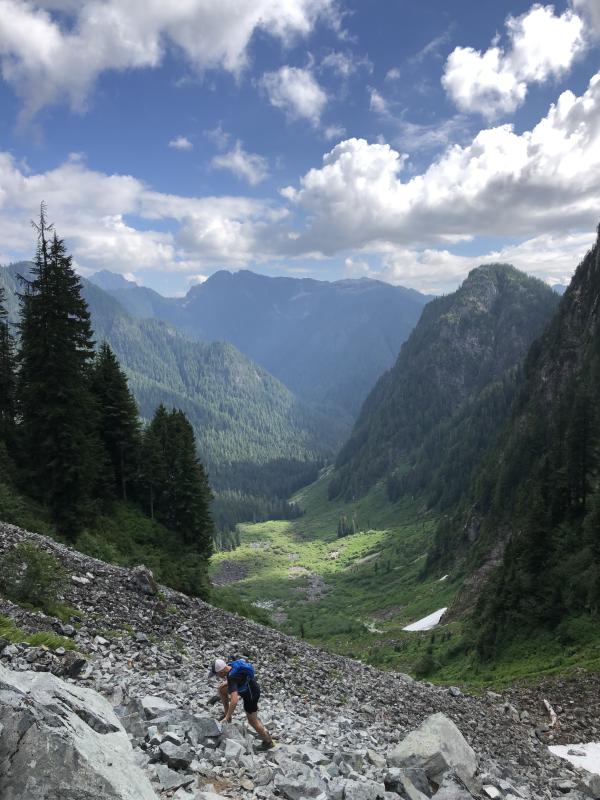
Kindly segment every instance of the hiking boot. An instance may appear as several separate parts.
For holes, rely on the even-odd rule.
[[[268,741],[263,741],[259,747],[259,750],[263,751],[267,751],[274,748],[276,745],[275,741],[272,739]]]

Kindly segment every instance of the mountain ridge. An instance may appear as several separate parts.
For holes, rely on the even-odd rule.
[[[270,493],[281,500],[297,489],[321,460],[332,456],[346,428],[342,420],[335,420],[301,400],[262,367],[252,362],[231,344],[224,342],[207,343],[189,340],[172,325],[153,319],[134,319],[111,294],[83,279],[83,294],[90,308],[94,332],[99,344],[104,339],[110,344],[126,372],[143,417],[149,420],[159,403],[180,408],[186,413],[195,430],[201,459],[209,469],[211,484],[217,491],[234,490],[252,495]],[[18,313],[16,274],[27,271],[28,262],[21,262],[0,270],[0,275],[6,289],[10,319],[14,322]],[[271,487],[260,491],[261,479]]]
[[[165,298],[152,290],[133,286],[111,291],[112,295],[131,313],[139,317],[153,316],[172,324],[187,335],[203,341],[225,340],[230,342],[280,380],[302,399],[354,416],[366,394],[383,371],[394,362],[401,344],[417,322],[423,307],[431,298],[414,290],[397,287],[370,278],[348,279],[332,282],[311,278],[271,277],[245,270],[234,272],[219,270],[202,283],[192,286],[184,298]]]
[[[341,493],[348,498],[369,488],[376,481],[391,474],[437,425],[451,418],[468,399],[472,398],[519,363],[533,339],[540,334],[560,299],[546,284],[519,271],[509,265],[491,264],[473,269],[456,292],[433,300],[425,306],[421,318],[402,347],[394,366],[381,377],[365,401],[350,438],[341,449],[336,462],[336,477],[332,483],[332,496]]]

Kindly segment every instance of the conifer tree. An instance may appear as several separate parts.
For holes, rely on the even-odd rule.
[[[97,423],[100,439],[110,462],[112,474],[113,493],[124,500],[128,500],[128,488],[133,481],[136,473],[139,454],[140,440],[139,422],[136,402],[128,387],[127,379],[108,343],[103,343],[96,357],[91,373],[91,386],[97,407]]]
[[[189,546],[204,559],[208,559],[212,551],[214,526],[210,510],[212,495],[204,469],[196,454],[196,444],[193,430],[184,413],[175,409],[168,413],[162,403],[156,411],[153,420],[144,435],[142,458],[142,482],[151,506],[151,513],[168,528],[179,535],[182,544]]]
[[[139,477],[144,506],[151,519],[161,515],[162,497],[167,482],[165,454],[168,442],[168,414],[162,402],[156,410],[151,423],[143,433],[142,440]]]
[[[5,305],[5,289],[0,286],[0,437],[10,450],[14,439],[15,411],[15,367],[14,344],[10,331],[7,319],[7,313]]]
[[[93,354],[93,343],[89,312],[81,294],[81,283],[72,266],[72,258],[66,254],[64,243],[46,222],[45,208],[42,203],[39,224],[34,224],[38,237],[36,256],[30,279],[21,278],[25,290],[19,296],[21,303],[21,346],[18,358],[20,368],[17,387],[20,421],[20,455],[28,491],[48,506],[56,522],[65,533],[73,537],[83,523],[82,517],[94,481],[93,448],[93,403],[88,386],[88,373]]]

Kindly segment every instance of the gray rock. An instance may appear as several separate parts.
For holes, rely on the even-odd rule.
[[[432,800],[472,800],[473,795],[451,776],[447,776],[439,789],[433,796]]]
[[[408,800],[425,800],[431,793],[428,779],[424,770],[419,768],[404,768],[392,767],[386,773],[384,779],[385,788],[395,792]]]
[[[148,780],[134,762],[132,750],[126,734],[107,701],[94,691],[66,684],[50,673],[12,672],[0,665],[0,722],[3,727],[0,745],[0,795],[3,800],[37,800],[54,797],[64,800],[79,800],[92,796],[99,800],[155,800],[155,795]]]
[[[330,759],[320,751],[307,745],[302,745],[298,747],[298,752],[305,763],[313,765],[323,765],[329,763]]]
[[[483,786],[483,794],[488,798],[492,800],[496,800],[502,797],[501,791],[497,787],[488,784]]]
[[[204,740],[221,736],[222,732],[222,728],[218,722],[214,718],[206,716],[195,715],[187,719],[183,727],[186,732],[186,737],[192,744],[196,744],[200,743]]]
[[[87,664],[86,658],[80,653],[74,650],[69,650],[64,653],[59,661],[53,666],[51,671],[56,675],[61,677],[77,678]]]
[[[141,699],[141,706],[147,719],[152,719],[161,716],[168,712],[175,711],[178,707],[160,697],[147,695]]]
[[[389,753],[388,762],[394,766],[423,766],[429,761],[428,777],[435,779],[451,768],[463,779],[471,779],[477,770],[477,757],[455,724],[443,714],[437,713],[427,718],[418,729],[413,731],[395,748]],[[440,779],[435,782],[441,783]]]
[[[378,753],[372,750],[368,749],[366,755],[369,762],[374,766],[378,768],[385,768],[387,764],[385,757]]]
[[[244,753],[245,749],[241,744],[233,739],[226,739],[224,746],[224,755],[227,760],[235,760]]]
[[[378,798],[383,798],[386,790],[384,784],[368,780],[363,782],[352,780],[347,780],[345,784],[344,796],[344,800],[378,800]]]
[[[158,593],[158,586],[151,570],[147,568],[142,564],[131,569],[130,576],[133,583],[138,590],[144,594],[153,596]]]
[[[188,769],[195,756],[194,752],[189,748],[184,746],[178,746],[169,741],[159,744],[159,750],[161,755],[161,759],[167,763],[170,768],[177,770]]]
[[[155,768],[156,776],[160,787],[162,791],[166,791],[176,789],[183,787],[189,786],[193,783],[195,779],[193,775],[187,775],[176,772],[163,764],[157,764]]]
[[[595,799],[600,798],[600,775],[582,770],[582,784],[586,794]]]
[[[189,792],[186,788],[181,787],[176,791],[172,797],[172,800],[195,800],[196,796],[193,792]]]
[[[276,774],[274,780],[274,784],[281,794],[289,800],[302,800],[302,798],[316,798],[323,792],[324,788],[323,784],[314,775],[306,776],[300,776],[297,778],[286,775]]]

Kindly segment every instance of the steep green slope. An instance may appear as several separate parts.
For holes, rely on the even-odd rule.
[[[183,299],[164,298],[148,289],[134,286],[118,288],[110,291],[129,312],[139,317],[157,317],[175,325],[187,334],[205,341],[227,340],[279,379],[300,397],[329,407],[337,407],[350,416],[355,416],[365,396],[381,373],[392,364],[402,343],[415,325],[429,297],[415,291],[368,279],[331,282],[283,277],[267,277],[243,270],[233,274],[226,271],[215,272],[204,284],[193,287]],[[107,283],[105,274],[98,279]]]
[[[194,428],[203,462],[208,466],[212,486],[218,490],[233,489],[246,494],[258,494],[265,497],[285,497],[309,480],[310,471],[319,460],[331,457],[346,429],[301,401],[263,369],[250,361],[230,344],[220,343],[206,344],[189,340],[172,328],[157,320],[138,320],[129,315],[114,298],[95,285],[85,281],[84,294],[91,312],[94,331],[98,341],[107,340],[126,371],[143,417],[149,418],[159,403],[180,408],[186,413]],[[27,264],[19,264],[0,270],[13,316],[18,310],[15,298],[17,272],[27,269]]]
[[[480,656],[496,657],[507,647],[521,639],[525,651],[532,647],[532,637],[545,633],[553,637],[556,649],[600,640],[600,486],[598,482],[600,461],[600,418],[598,408],[600,389],[600,242],[596,243],[578,268],[556,314],[543,337],[532,346],[527,358],[509,426],[498,447],[491,452],[467,505],[476,509],[477,525],[472,526],[473,510],[467,517],[458,515],[451,525],[445,526],[438,532],[436,554],[458,553],[465,546],[464,529],[478,532],[476,544],[471,549],[470,570],[477,566],[491,553],[505,552],[476,609],[473,634]],[[478,587],[470,586],[472,596]]]
[[[417,474],[428,476],[436,468],[465,475],[477,459],[473,454],[463,453],[463,458],[472,461],[467,470],[454,463],[453,439],[463,406],[469,403],[479,407],[483,416],[483,437],[502,422],[496,412],[506,413],[507,401],[500,396],[511,387],[502,387],[509,373],[523,357],[532,341],[540,334],[560,300],[549,287],[507,265],[491,265],[474,269],[455,293],[432,301],[425,307],[421,319],[404,345],[393,368],[383,375],[363,405],[351,437],[339,454],[331,487],[332,496],[342,495],[347,498],[360,495],[381,478],[395,476],[391,486],[392,496],[399,496],[403,489],[402,481],[413,466],[416,472],[405,488],[422,489],[425,484],[417,479]],[[500,380],[498,404],[489,394],[491,386]],[[471,414],[467,412],[465,426],[469,430]]]

